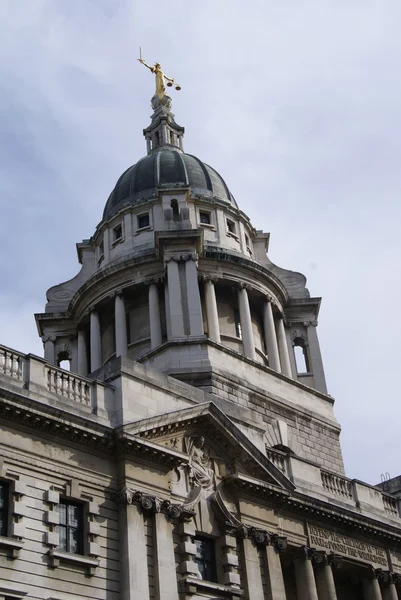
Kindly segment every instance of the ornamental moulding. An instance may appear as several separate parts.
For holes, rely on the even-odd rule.
[[[173,519],[189,520],[196,514],[185,504],[175,504],[167,499],[162,499],[158,497],[141,491],[133,490],[125,486],[118,494],[118,499],[121,503],[129,505],[135,504],[141,507],[142,510],[154,513],[163,513]]]

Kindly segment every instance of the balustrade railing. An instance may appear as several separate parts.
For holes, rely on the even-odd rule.
[[[353,498],[352,487],[352,482],[344,477],[322,470],[321,471],[321,475],[322,485],[325,490],[334,495],[340,496],[346,498],[351,499]]]
[[[399,516],[398,506],[398,502],[397,499],[390,496],[385,495],[387,494],[382,494],[382,497],[384,509],[388,514],[395,516]]]
[[[78,403],[86,405],[91,405],[90,384],[86,379],[49,365],[46,366],[47,376],[47,386],[49,391],[63,397]]]
[[[287,455],[284,453],[274,449],[270,448],[266,448],[267,457],[283,474],[287,475],[288,471],[287,460]]]
[[[22,379],[22,367],[23,363],[24,355],[3,346],[0,346],[0,373],[17,379]]]

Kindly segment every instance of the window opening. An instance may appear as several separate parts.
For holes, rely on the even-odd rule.
[[[200,578],[207,581],[217,582],[216,567],[214,540],[207,538],[195,537],[195,543],[196,549],[195,562],[197,565]]]
[[[4,481],[0,481],[0,536],[7,536],[8,530],[8,511],[9,489],[9,484]]]
[[[203,224],[211,224],[211,214],[208,212],[204,211],[200,211],[200,223]]]
[[[122,224],[120,224],[113,228],[113,240],[114,242],[119,240],[122,239]]]
[[[58,367],[69,371],[71,367],[70,361],[70,357],[68,353],[69,352],[63,351],[58,354],[57,359],[57,365]]]
[[[138,215],[137,220],[137,225],[138,229],[140,229],[151,226],[150,225],[150,220],[149,213],[144,213],[146,214]]]
[[[100,259],[103,255],[104,257],[104,245],[103,240],[99,245],[99,257]]]
[[[232,234],[235,235],[236,235],[236,229],[235,222],[230,220],[231,219],[227,219],[226,221],[227,225],[227,231]]]
[[[298,337],[294,339],[293,343],[297,372],[298,374],[309,373],[310,371],[309,365],[309,361],[306,344],[303,338]]]
[[[60,550],[70,553],[79,554],[83,554],[83,505],[65,501],[61,501],[58,506],[59,516],[59,523],[58,527],[59,539],[59,546]]]
[[[171,207],[173,211],[173,220],[175,221],[179,221],[180,219],[180,217],[178,203],[177,199],[172,199],[171,202]]]
[[[234,318],[236,337],[242,339],[242,331],[240,318],[240,314],[238,309],[234,309]]]

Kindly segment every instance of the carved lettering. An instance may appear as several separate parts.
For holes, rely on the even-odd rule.
[[[388,567],[388,562],[386,553],[384,549],[338,533],[308,524],[309,540],[311,547],[321,549],[335,553],[346,557],[346,556],[369,563],[375,566]]]

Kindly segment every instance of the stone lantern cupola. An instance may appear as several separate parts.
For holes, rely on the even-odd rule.
[[[254,228],[245,213],[240,210],[225,181],[216,170],[183,149],[184,128],[176,124],[171,109],[171,99],[166,94],[161,99],[155,95],[152,99],[153,114],[150,125],[144,131],[148,153],[122,174],[107,201],[101,221],[92,236],[77,246],[81,270],[73,279],[49,289],[45,313],[36,315],[38,328],[44,343],[46,359],[58,365],[70,361],[70,368],[81,375],[95,374],[117,356],[124,356],[199,386],[211,389],[221,377],[230,379],[243,372],[244,377],[274,376],[309,386],[325,394],[326,387],[316,330],[320,299],[310,297],[303,275],[277,267],[267,257],[269,235]]]

